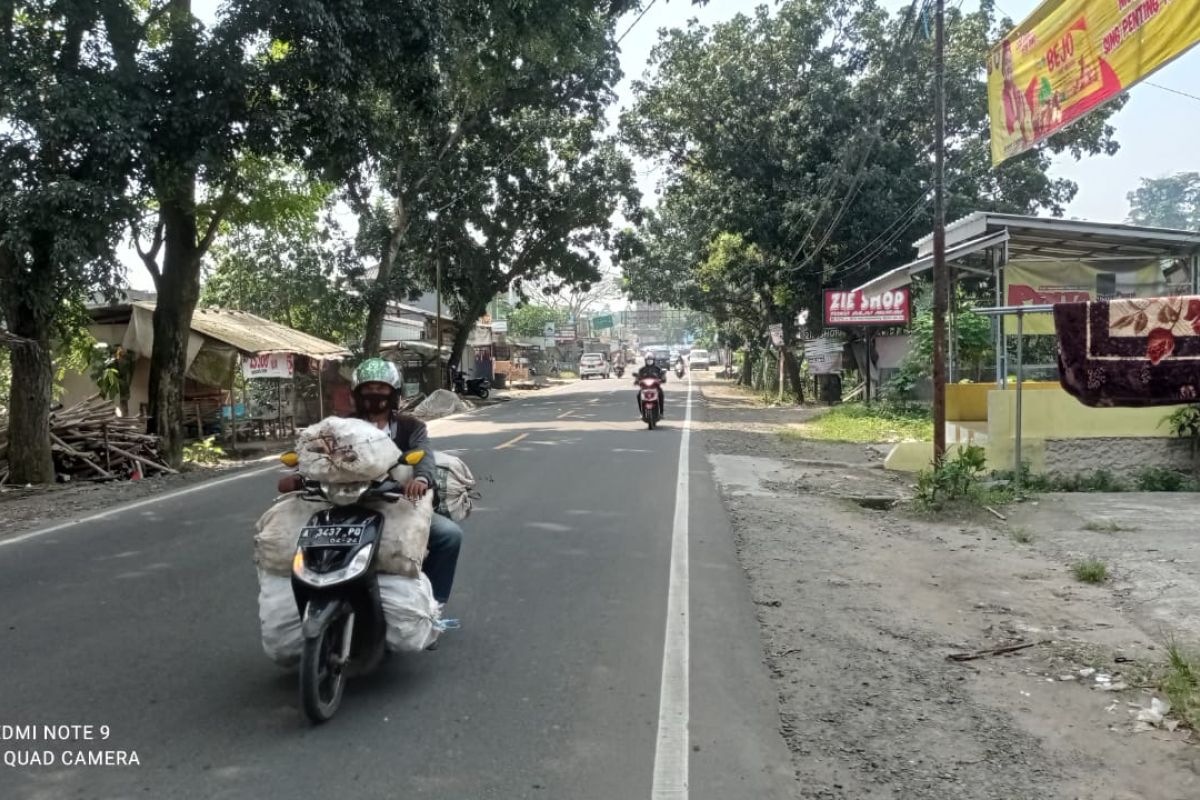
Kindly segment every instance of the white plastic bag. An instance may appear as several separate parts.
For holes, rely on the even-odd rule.
[[[471,410],[474,406],[453,392],[446,390],[440,389],[435,391],[417,406],[412,413],[419,418],[425,420],[434,419]]]
[[[364,420],[330,417],[300,431],[297,443],[300,473],[313,480],[345,483],[370,481],[382,477],[400,459],[401,453],[386,431]]]
[[[263,649],[271,659],[281,666],[293,666],[299,662],[303,645],[301,623],[292,588],[290,578],[272,574],[260,569],[258,573],[259,587],[259,614]]]
[[[434,456],[437,467],[437,478],[441,504],[438,511],[446,514],[455,521],[461,521],[469,517],[472,510],[474,497],[473,491],[477,482],[467,465],[460,459],[454,456],[435,451]]]
[[[256,526],[255,547],[255,563],[258,568],[276,575],[290,575],[292,563],[301,529],[305,526],[312,515],[329,506],[324,503],[302,500],[299,494],[290,494],[276,500],[259,519]]]
[[[420,652],[435,641],[439,634],[440,606],[434,598],[430,582],[422,572],[414,578],[381,574],[377,576],[386,625],[387,648],[394,652]]]

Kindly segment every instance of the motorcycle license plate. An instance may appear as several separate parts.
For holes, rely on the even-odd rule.
[[[358,525],[330,525],[328,526],[307,526],[302,528],[300,539],[309,544],[318,543],[328,545],[354,545],[360,542],[366,526]]]
[[[649,402],[656,402],[658,396],[656,390],[644,390],[642,393],[642,400]]]

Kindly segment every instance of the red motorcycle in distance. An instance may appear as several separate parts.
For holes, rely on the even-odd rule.
[[[639,406],[641,410],[641,415],[650,430],[654,430],[660,418],[661,381],[654,377],[639,378],[637,384],[639,388]]]

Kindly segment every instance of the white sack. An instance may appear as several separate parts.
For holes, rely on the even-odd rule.
[[[380,512],[384,515],[383,530],[376,563],[376,571],[414,578],[419,574],[427,549],[433,506],[432,493],[428,493],[415,504],[403,498],[393,503],[385,502],[372,502],[367,506]]]
[[[260,569],[258,573],[259,587],[259,614],[263,649],[271,659],[281,666],[293,666],[299,662],[303,645],[301,622],[289,578],[271,574]]]
[[[310,479],[343,483],[375,480],[386,474],[402,455],[387,431],[363,420],[329,417],[301,431],[298,437],[297,448],[300,472]]]
[[[292,562],[301,530],[312,515],[329,506],[325,503],[303,500],[297,492],[278,498],[259,519],[256,526],[255,547],[255,563],[258,568],[276,575],[291,575]]]
[[[437,466],[437,478],[441,504],[438,511],[446,514],[456,521],[462,521],[470,515],[473,505],[474,496],[473,491],[477,482],[467,465],[457,457],[435,451],[434,455]]]
[[[453,392],[442,389],[435,391],[417,406],[413,413],[417,417],[424,420],[433,419],[470,410],[474,407]]]
[[[415,579],[394,575],[377,575],[386,625],[387,649],[397,652],[420,652],[436,640],[439,634],[440,605],[434,599],[430,582],[422,572]]]

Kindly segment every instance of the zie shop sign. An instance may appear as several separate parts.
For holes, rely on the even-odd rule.
[[[294,368],[294,355],[290,353],[267,353],[257,355],[244,359],[242,363],[243,376],[247,379],[276,378],[289,378],[293,376]]]
[[[825,325],[830,326],[895,325],[908,323],[910,319],[910,294],[907,286],[873,295],[865,295],[861,290],[826,290],[824,307],[825,311]]]

